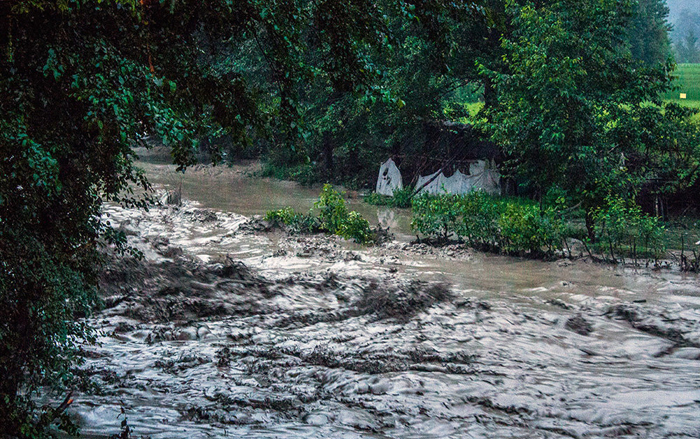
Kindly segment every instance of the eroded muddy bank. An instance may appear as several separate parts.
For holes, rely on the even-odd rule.
[[[233,437],[390,437],[413,438],[476,437],[700,437],[700,290],[697,277],[632,271],[583,263],[526,261],[475,254],[458,247],[437,250],[396,241],[367,250],[333,237],[297,236],[253,230],[240,215],[203,209],[187,203],[181,208],[156,208],[147,213],[110,208],[111,221],[122,224],[132,243],[143,251],[147,260],[114,262],[104,276],[106,309],[92,320],[103,332],[100,346],[87,346],[82,393],[74,405],[86,435],[107,436],[119,430],[119,407],[122,400],[136,434],[159,438]]]

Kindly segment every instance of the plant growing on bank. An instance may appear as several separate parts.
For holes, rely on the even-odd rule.
[[[458,222],[463,219],[462,214],[461,203],[462,197],[455,195],[442,195],[438,196],[421,196],[414,199],[412,204],[413,210],[413,215],[411,224],[412,229],[432,238],[445,242],[453,235],[458,235]]]
[[[595,222],[594,240],[580,236],[586,232],[575,227],[564,218],[572,213],[561,208],[559,203],[552,206],[541,207],[532,200],[494,197],[481,192],[474,192],[464,195],[424,195],[414,199],[412,225],[414,231],[428,238],[443,242],[453,239],[462,241],[472,247],[485,251],[516,255],[528,255],[538,257],[550,255],[566,247],[565,239],[582,238],[599,253],[610,257],[616,263],[618,257],[647,258],[659,259],[664,253],[664,229],[658,218],[643,213],[638,205],[618,197],[608,197],[603,206],[595,210],[592,215]]]
[[[502,251],[506,253],[528,253],[533,255],[552,254],[557,250],[561,250],[564,236],[562,234],[563,222],[552,207],[542,210],[537,205],[507,204],[504,210],[498,219],[498,224]]]
[[[657,259],[663,255],[665,251],[663,242],[664,228],[659,222],[658,218],[643,213],[638,205],[614,196],[606,197],[604,206],[595,210],[593,216],[595,223],[595,232],[597,240],[596,249],[604,255],[609,255],[612,262],[617,262],[617,256],[622,257],[624,263],[624,256],[633,257],[650,257]]]
[[[412,230],[430,238],[445,242],[451,237],[460,240],[473,247],[487,251],[536,256],[551,254],[562,248],[562,238],[563,222],[554,209],[541,210],[535,203],[516,199],[498,198],[479,191],[463,195],[420,196],[413,200]]]
[[[334,189],[330,184],[325,184],[319,197],[314,206],[307,215],[299,213],[288,207],[283,209],[266,212],[264,219],[272,222],[285,224],[290,227],[293,232],[300,233],[308,233],[323,232],[340,236],[347,239],[351,239],[362,244],[367,244],[376,240],[376,232],[372,230],[368,221],[355,211],[349,211],[345,203],[344,194]]]
[[[393,196],[386,196],[374,192],[364,197],[364,201],[369,204],[401,208],[410,208],[414,189],[412,186],[408,186],[394,190]]]
[[[457,227],[457,235],[472,247],[481,249],[487,251],[498,251],[499,246],[498,235],[498,222],[494,219],[498,218],[503,210],[503,203],[498,199],[478,190],[469,194],[459,199],[459,207],[462,218]]]
[[[329,183],[323,186],[318,200],[314,204],[314,210],[317,212],[321,228],[331,234],[337,234],[348,217],[348,212],[343,195],[334,189]]]
[[[319,230],[319,224],[317,219],[310,215],[307,215],[294,211],[290,206],[282,209],[268,211],[264,218],[265,220],[275,224],[283,224],[289,227],[293,233],[312,233]]]

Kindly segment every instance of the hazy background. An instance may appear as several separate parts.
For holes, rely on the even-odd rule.
[[[676,61],[680,63],[700,63],[700,0],[667,0],[669,11],[668,20],[672,27],[669,37]]]
[[[680,16],[684,8],[690,12],[694,12],[696,13],[700,12],[700,0],[667,0],[667,4],[670,10],[669,16],[669,20],[671,24],[675,23]]]

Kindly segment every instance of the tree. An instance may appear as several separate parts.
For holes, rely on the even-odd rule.
[[[681,12],[679,17],[674,24],[674,28],[672,33],[672,37],[678,62],[685,63],[700,62],[695,60],[700,49],[697,44],[697,36],[700,35],[700,13],[694,12],[686,9]]]
[[[700,62],[700,48],[698,45],[698,38],[693,29],[689,29],[682,39],[676,43],[676,49],[678,56],[680,62],[689,63],[695,63]]]
[[[633,57],[644,62],[648,65],[665,62],[671,55],[671,47],[668,33],[672,29],[667,21],[669,10],[665,0],[639,0],[633,7],[633,14],[628,28],[630,48]]]
[[[484,70],[493,77],[497,85],[499,105],[490,112],[492,122],[484,124],[509,156],[518,174],[528,181],[540,196],[555,187],[563,189],[574,202],[582,204],[588,214],[589,233],[592,229],[590,213],[611,193],[632,198],[643,179],[644,164],[631,164],[627,158],[636,155],[642,145],[635,136],[626,136],[618,127],[642,131],[639,115],[646,106],[661,114],[660,93],[669,89],[671,66],[666,64],[651,67],[633,59],[622,36],[632,13],[632,3],[609,0],[562,0],[536,4],[531,2],[511,3],[508,11],[514,25],[514,33],[503,38],[507,73]]]
[[[402,169],[409,169],[420,162],[432,140],[428,128],[448,120],[464,120],[470,116],[465,101],[477,99],[484,80],[476,68],[476,59],[496,61],[500,55],[499,30],[489,32],[494,27],[502,25],[503,1],[490,1],[487,9],[481,2],[454,2],[434,0],[430,1],[376,1],[378,10],[387,18],[382,30],[384,44],[364,46],[364,66],[370,86],[361,90],[342,90],[322,75],[316,75],[301,92],[307,138],[300,145],[308,159],[300,158],[301,166],[316,179],[362,185],[376,177],[374,165],[392,155],[403,156]],[[287,145],[277,145],[272,154],[273,161],[283,167],[290,161]],[[314,50],[317,44],[309,44],[308,57],[328,58]]]
[[[296,85],[316,72],[330,76],[332,86],[346,88],[363,81],[359,48],[376,40],[378,23],[372,1],[329,2],[244,0],[183,1],[167,0],[7,0],[0,2],[0,267],[0,426],[9,436],[44,437],[44,429],[59,413],[39,409],[32,400],[39,386],[50,385],[57,388],[70,383],[80,340],[93,337],[91,330],[75,318],[89,314],[98,302],[96,286],[100,245],[113,244],[124,250],[124,238],[100,218],[100,207],[105,200],[131,206],[147,206],[147,200],[133,195],[134,184],[148,189],[148,182],[133,165],[133,147],[144,134],[155,134],[172,147],[174,161],[183,168],[194,161],[199,139],[225,135],[239,143],[249,143],[251,133],[268,133],[274,129],[293,142],[300,120]],[[315,22],[329,61],[313,66],[304,63],[301,34]],[[257,56],[243,61],[230,57],[240,46],[255,47]],[[328,20],[328,14],[353,14],[351,23]],[[250,80],[252,70],[267,73],[257,83]]]

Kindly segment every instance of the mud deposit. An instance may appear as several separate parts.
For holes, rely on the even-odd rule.
[[[242,216],[186,204],[179,208],[156,208],[147,213],[110,208],[106,212],[145,254],[145,260],[114,260],[103,275],[105,309],[91,321],[103,332],[98,346],[86,346],[81,394],[73,408],[87,437],[105,437],[118,432],[122,402],[136,437],[171,438],[248,437],[271,438],[419,438],[700,437],[700,289],[697,278],[668,273],[632,272],[576,261],[538,262],[478,255],[458,246],[437,249],[394,241],[368,250],[332,237],[289,236],[281,232],[260,230]]]

